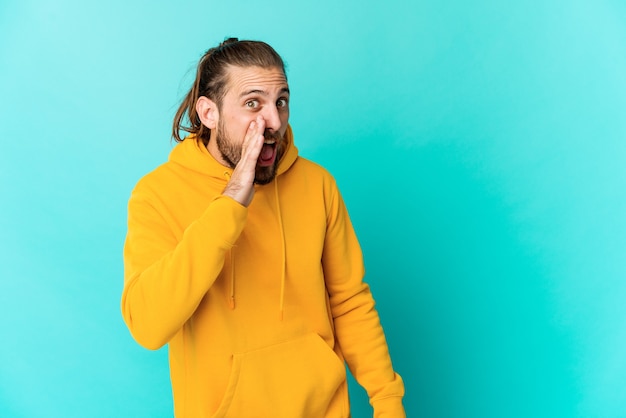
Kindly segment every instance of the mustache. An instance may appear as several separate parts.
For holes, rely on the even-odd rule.
[[[278,142],[282,137],[279,133],[270,131],[265,129],[264,134],[265,139],[270,140],[274,140]]]

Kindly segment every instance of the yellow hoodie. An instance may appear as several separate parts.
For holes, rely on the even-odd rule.
[[[168,343],[175,413],[176,418],[221,417],[251,417],[294,418],[346,417],[350,415],[344,358],[358,382],[366,389],[376,417],[405,417],[402,401],[404,390],[402,378],[393,371],[385,339],[368,285],[363,282],[364,269],[360,247],[333,177],[321,167],[298,156],[290,127],[285,135],[289,143],[279,165],[277,178],[268,185],[258,186],[248,208],[221,194],[233,170],[219,164],[196,137],[190,136],[172,150],[169,161],[139,180],[129,200],[128,231],[124,249],[125,281],[121,305],[123,317],[134,338],[146,348],[157,349]]]

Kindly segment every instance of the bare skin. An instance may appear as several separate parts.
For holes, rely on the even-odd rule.
[[[242,153],[240,161],[236,166],[228,183],[222,194],[230,197],[246,207],[250,204],[254,195],[254,186],[255,170],[258,158],[264,142],[265,121],[261,115],[258,115],[256,119],[251,122],[248,129],[242,145]]]

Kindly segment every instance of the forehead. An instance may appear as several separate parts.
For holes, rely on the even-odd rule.
[[[249,67],[230,66],[227,71],[227,86],[226,95],[233,94],[238,96],[249,91],[262,91],[269,94],[270,93],[283,90],[288,87],[287,80],[281,68],[274,67],[264,68],[255,66]]]

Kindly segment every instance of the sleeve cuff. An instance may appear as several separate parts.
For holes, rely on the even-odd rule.
[[[372,406],[374,410],[374,418],[406,418],[406,414],[402,402],[402,396],[391,396],[389,397],[383,398],[372,402]]]

